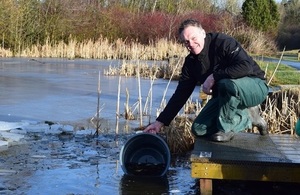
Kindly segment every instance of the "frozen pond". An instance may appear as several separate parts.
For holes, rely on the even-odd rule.
[[[115,120],[116,113],[119,76],[104,76],[103,71],[108,69],[110,65],[114,67],[119,65],[123,62],[115,60],[88,60],[78,59],[74,60],[60,59],[42,59],[16,58],[1,58],[0,61],[0,108],[1,112],[0,117],[0,121],[38,120],[59,121],[73,121],[91,118],[97,113],[97,95],[99,72],[100,70],[100,104],[101,108],[100,117],[111,120]],[[121,82],[120,113],[124,112],[124,105],[126,97],[126,89],[128,89],[130,97],[130,106],[138,101],[138,80],[134,77],[122,77]],[[159,79],[153,83],[153,98],[152,115],[155,115],[156,110],[159,106],[168,83],[168,81]],[[141,89],[143,106],[150,90],[150,80],[146,79],[141,79]],[[177,82],[171,82],[166,95],[167,101],[172,94],[176,86]],[[197,99],[199,91],[199,87],[195,92],[193,96]]]

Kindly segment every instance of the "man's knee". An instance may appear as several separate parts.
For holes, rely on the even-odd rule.
[[[196,122],[195,121],[192,125],[191,129],[192,133],[196,136],[202,136],[206,134],[207,132],[207,126],[203,124],[200,124]]]
[[[217,128],[210,126],[212,127],[208,127],[207,124],[200,124],[196,122],[195,121],[192,125],[191,130],[193,134],[194,135],[198,137],[205,136],[209,136],[217,132],[218,131]]]
[[[223,79],[219,81],[218,81],[217,85],[218,87],[218,91],[219,95],[223,96],[227,94],[233,95],[233,97],[236,93],[236,88],[233,81],[230,79]]]

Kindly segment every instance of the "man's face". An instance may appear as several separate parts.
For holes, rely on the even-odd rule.
[[[204,40],[206,36],[205,31],[200,29],[200,28],[193,26],[189,26],[185,28],[182,33],[182,39],[186,47],[191,53],[196,54],[196,55],[200,53],[204,47]]]

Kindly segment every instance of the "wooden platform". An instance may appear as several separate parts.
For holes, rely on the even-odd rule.
[[[212,194],[212,179],[244,180],[266,181],[285,182],[300,182],[300,140],[298,137],[289,135],[273,135],[262,136],[258,134],[244,133],[237,133],[234,138],[234,139],[227,143],[214,142],[201,138],[196,138],[194,149],[191,156],[191,164],[192,162],[191,172],[192,178],[200,178],[200,184],[201,194]]]

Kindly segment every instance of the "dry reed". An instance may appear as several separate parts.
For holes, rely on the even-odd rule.
[[[0,57],[12,57],[13,56],[13,52],[9,49],[5,49],[1,47],[0,48]]]
[[[190,130],[191,129],[192,121],[194,120],[188,117],[176,117],[171,123],[168,127],[163,127],[163,131],[165,134],[167,143],[172,154],[184,154],[188,151],[190,151],[193,147],[194,141],[194,137]]]
[[[275,134],[289,134],[294,135],[295,126],[296,122],[300,115],[300,86],[291,86],[289,87],[283,87],[281,90],[274,92],[268,96],[264,104],[262,104],[262,114],[268,124],[269,132]]]
[[[174,80],[178,80],[180,76],[180,70],[181,70],[180,66],[183,62],[183,58],[171,58],[168,63],[154,61],[151,65],[148,62],[134,61],[135,62],[123,60],[121,65],[119,66],[112,66],[110,65],[108,69],[104,71],[104,74],[108,76],[114,76],[119,75],[127,77],[138,76],[138,75],[142,78],[153,78],[151,77],[169,79]]]
[[[121,59],[132,60],[136,59],[143,60],[164,60],[169,57],[178,56],[178,54],[185,56],[187,51],[183,46],[175,41],[170,41],[166,39],[161,39],[155,42],[151,42],[147,45],[142,45],[137,41],[133,41],[128,44],[125,40],[121,39],[117,39],[111,42],[107,38],[101,37],[97,41],[87,40],[80,42],[70,36],[67,43],[60,41],[56,43],[51,43],[50,38],[46,39],[45,43],[42,45],[39,44],[24,48],[23,50],[14,54],[11,50],[0,47],[0,57],[34,57],[65,58],[72,59],[76,58],[95,59]]]

